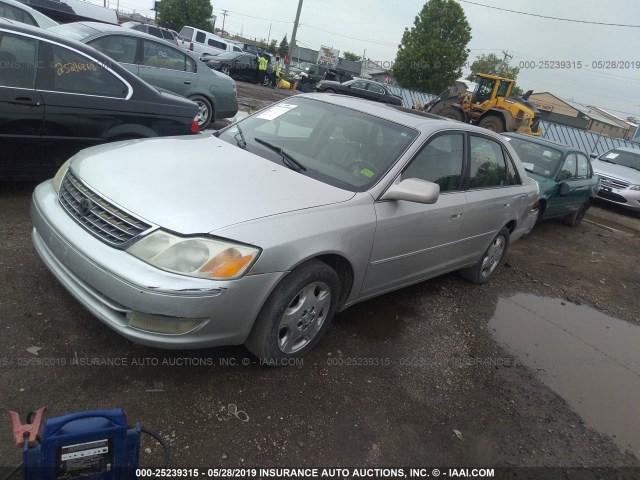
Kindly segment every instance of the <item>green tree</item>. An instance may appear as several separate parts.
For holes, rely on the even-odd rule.
[[[158,25],[175,30],[179,32],[183,26],[188,25],[197,28],[213,32],[213,26],[210,20],[212,13],[212,6],[209,0],[161,0],[158,6]]]
[[[405,28],[392,71],[393,75],[403,87],[437,94],[454,83],[462,74],[461,69],[468,57],[467,45],[471,38],[471,29],[461,6],[453,0],[429,0],[424,5],[419,15],[415,17],[414,25],[411,29]]]
[[[276,39],[272,39],[268,46],[267,50],[269,53],[276,54],[278,51],[278,44]]]
[[[520,70],[518,67],[510,66],[508,62],[503,59],[498,58],[494,53],[480,55],[471,65],[470,68],[472,73],[466,77],[469,80],[474,80],[474,76],[479,73],[502,76],[516,81]],[[515,82],[511,91],[511,95],[522,95],[524,92]]]
[[[282,58],[283,57],[287,54],[289,53],[289,44],[287,39],[287,35],[285,34],[279,45],[277,54],[278,52]]]
[[[362,58],[358,55],[352,52],[346,51],[343,53],[343,57],[347,60],[359,62]]]

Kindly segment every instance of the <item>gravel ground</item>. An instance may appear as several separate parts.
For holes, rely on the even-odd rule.
[[[522,292],[588,304],[628,322],[640,323],[640,272],[637,260],[640,237],[585,223],[573,230],[557,221],[547,221],[508,250],[507,263],[487,285],[475,286],[453,273],[359,304],[338,315],[323,342],[299,365],[276,369],[260,366],[241,346],[193,351],[164,351],[132,344],[97,321],[62,288],[37,257],[30,240],[29,200],[34,185],[0,185],[0,410],[26,411],[48,405],[48,417],[97,408],[124,407],[129,418],[166,437],[171,447],[172,466],[240,467],[327,466],[415,466],[640,467],[634,453],[621,451],[610,438],[590,429],[565,401],[537,380],[534,373],[511,361],[512,357],[494,342],[486,327],[499,298]],[[21,454],[12,444],[7,421],[0,439],[0,466],[18,464]],[[624,224],[640,232],[640,218],[597,206],[590,217],[607,216],[611,225]],[[142,465],[156,465],[161,457],[159,447],[145,439]],[[249,91],[263,102],[256,86],[239,83],[239,92]],[[588,474],[583,478],[620,478],[622,474],[610,473]],[[232,414],[232,403],[249,417]],[[41,347],[37,357],[26,350],[33,346]],[[270,91],[264,95],[285,95],[290,92]],[[94,363],[127,363],[118,367]],[[504,359],[503,366],[495,366],[495,359]],[[46,360],[53,365],[35,365]]]

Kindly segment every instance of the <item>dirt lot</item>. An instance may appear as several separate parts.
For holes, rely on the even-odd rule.
[[[242,346],[194,351],[164,351],[132,344],[102,325],[60,286],[36,255],[30,240],[29,200],[33,185],[0,185],[0,410],[26,411],[48,405],[50,417],[88,409],[124,407],[130,422],[137,421],[166,437],[171,447],[171,466],[235,467],[372,466],[640,467],[640,462],[631,451],[623,451],[612,439],[589,428],[563,399],[538,380],[535,372],[509,361],[513,356],[496,344],[487,328],[499,298],[522,292],[587,304],[629,322],[640,324],[639,217],[598,205],[591,210],[590,222],[606,219],[606,228],[588,222],[573,230],[557,221],[546,221],[528,237],[510,246],[506,265],[487,285],[473,286],[454,273],[360,304],[338,315],[326,338],[299,366],[275,369],[258,365]],[[9,423],[4,421],[4,434],[0,435],[0,466],[16,465],[21,458],[11,441]],[[285,92],[255,92],[262,87],[239,84],[243,103],[265,102]],[[145,439],[142,464],[157,465],[161,450]],[[637,471],[588,473],[583,478],[633,478]],[[228,404],[234,404],[249,417],[233,416]],[[503,362],[465,362],[460,359],[507,360]],[[37,357],[26,350],[32,346],[42,347]],[[624,224],[623,232],[611,229]]]

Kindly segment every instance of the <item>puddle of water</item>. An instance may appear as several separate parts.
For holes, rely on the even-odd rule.
[[[494,316],[488,325],[495,339],[518,357],[523,364],[535,370],[540,379],[567,401],[589,426],[611,436],[622,450],[631,450],[636,456],[640,456],[640,327],[606,315],[586,306],[581,306],[559,299],[543,298],[526,294],[519,294],[512,297],[500,299]]]

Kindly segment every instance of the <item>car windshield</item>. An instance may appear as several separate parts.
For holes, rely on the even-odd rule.
[[[599,157],[599,160],[631,168],[640,171],[640,150],[636,153],[620,150],[613,150],[606,153]]]
[[[505,136],[505,137],[513,147],[517,153],[521,161],[524,168],[529,172],[550,178],[554,176],[561,160],[563,155],[561,151],[550,147],[544,144],[513,137]]]
[[[283,155],[266,146],[265,142],[280,148],[287,154],[305,167],[300,173],[337,187],[352,191],[365,191],[383,176],[419,134],[416,130],[361,112],[321,101],[305,98],[293,98],[277,104],[239,122],[247,150],[273,162],[283,164]],[[220,133],[219,138],[234,145],[238,145],[239,129],[233,125]]]
[[[50,28],[49,30],[56,33],[68,38],[75,40],[80,41],[99,32],[99,30],[93,28],[82,24],[62,24]]]

